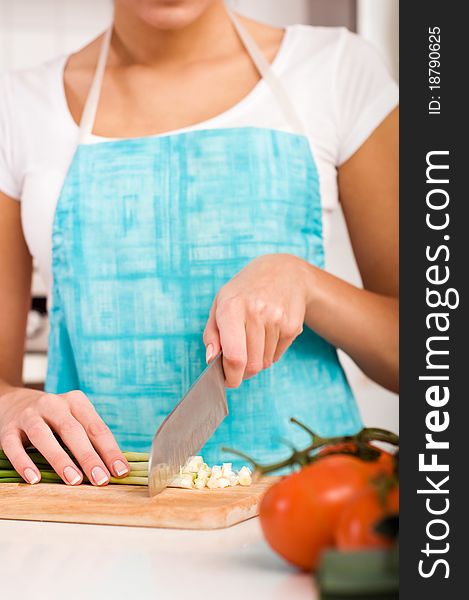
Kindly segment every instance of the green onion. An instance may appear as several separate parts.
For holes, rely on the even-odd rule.
[[[129,476],[122,478],[117,478],[110,476],[110,483],[115,484],[141,485],[148,486],[148,477],[138,476],[140,477]]]
[[[130,468],[130,472],[128,476],[122,478],[110,477],[110,483],[124,485],[148,485],[148,466],[149,454],[141,452],[122,452],[129,463]],[[35,448],[26,448],[29,457],[36,465],[39,469],[41,476],[41,481],[49,483],[64,483],[60,477],[53,469],[44,456],[38,452]],[[0,448],[0,483],[24,483],[24,479],[16,471],[4,452]],[[88,478],[84,475],[83,483],[90,484]],[[70,451],[65,448],[63,449],[73,458],[74,458]]]
[[[0,478],[7,477],[11,477],[18,476],[18,474],[16,471],[12,470],[0,470]]]
[[[128,476],[136,478],[142,477],[147,478],[148,476],[148,469],[144,470],[136,471],[131,470]]]
[[[140,462],[142,461],[134,462],[129,462],[130,469],[133,473],[133,471],[143,471],[148,472],[148,462]]]
[[[137,452],[125,452],[124,450],[123,454],[129,463],[132,462],[148,462],[149,458],[149,453]]]
[[[216,464],[210,469],[201,456],[192,456],[186,461],[185,465],[181,466],[179,475],[171,482],[170,487],[177,487],[195,489],[207,488],[212,489],[230,487],[238,485],[244,486],[251,485],[252,479],[250,470],[244,466],[239,471],[233,472],[231,463],[225,463],[221,466]],[[122,452],[130,465],[130,472],[125,477],[119,478],[111,476],[109,480],[110,484],[148,486],[149,460],[149,454],[140,452]],[[29,457],[37,466],[41,475],[41,481],[48,483],[64,483],[60,476],[56,473],[43,455],[33,448],[26,448]],[[0,483],[20,483],[24,481],[7,458],[4,453],[0,451]],[[92,484],[87,477],[83,475],[83,484]],[[63,448],[74,461],[75,458],[68,449]]]
[[[41,480],[49,482],[61,482],[62,480],[59,475],[52,471],[40,471],[41,475]],[[3,482],[4,478],[19,478],[23,481],[20,475],[14,470],[0,470],[0,482]]]

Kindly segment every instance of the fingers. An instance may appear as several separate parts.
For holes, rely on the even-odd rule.
[[[292,310],[289,315],[281,306],[269,304],[259,299],[246,298],[236,296],[232,298],[219,300],[215,312],[211,314],[207,328],[209,332],[217,330],[223,354],[223,363],[227,387],[238,387],[244,378],[250,378],[277,361],[302,331],[303,321],[303,315],[300,310]],[[203,340],[211,339],[210,334],[206,333]]]
[[[81,483],[83,478],[81,473],[70,457],[60,445],[49,427],[42,418],[37,416],[32,419],[25,422],[24,426],[24,430],[31,443],[46,459],[59,476],[63,479],[64,482],[70,485],[77,485]]]
[[[292,319],[284,325],[280,330],[279,340],[274,354],[274,362],[278,361],[291,344],[292,344],[296,337],[302,333],[303,329],[302,323],[298,320]]]
[[[261,371],[264,367],[265,330],[265,327],[262,321],[254,319],[249,319],[246,325],[246,335],[247,361],[244,376],[245,379],[252,377]]]
[[[223,365],[225,376],[225,386],[232,388],[239,386],[243,379],[247,361],[247,348],[244,312],[244,305],[236,298],[232,298],[218,303],[216,311],[216,321],[220,337],[220,341],[223,352]]]
[[[278,324],[274,322],[275,323],[270,324],[265,327],[265,344],[263,362],[263,368],[266,369],[270,367],[273,364],[276,350],[279,342],[280,329]]]
[[[217,300],[216,298],[212,305],[209,317],[203,335],[203,339],[206,349],[206,361],[208,365],[221,350],[219,330],[217,326],[216,317]]]
[[[28,440],[48,462],[65,483],[72,485],[79,485],[83,479],[83,474],[56,437],[57,434],[76,460],[91,483],[95,485],[106,485],[109,481],[111,472],[116,477],[125,476],[130,470],[129,464],[119,448],[111,432],[100,417],[86,396],[82,392],[76,391],[58,395],[21,390],[16,404],[12,403],[13,407],[23,404],[21,408],[10,411],[8,423],[3,423],[0,433],[0,445],[17,472],[29,483],[37,483],[41,478],[39,470],[25,451],[24,445]]]
[[[27,483],[34,484],[39,482],[41,478],[40,472],[26,452],[20,438],[19,432],[13,433],[3,435],[1,442],[2,449],[15,469],[23,478]]]
[[[94,458],[89,462],[94,464],[91,471],[98,466],[104,467],[101,460],[97,463],[95,459],[99,455],[102,459],[109,470],[115,477],[122,477],[128,474],[130,470],[130,466],[121,451],[111,431],[98,414],[92,404],[82,392],[75,391],[65,394],[70,406],[71,413],[79,424],[88,443],[81,444],[80,449],[84,460]],[[79,456],[75,453],[74,449],[69,446],[79,462],[85,468]],[[88,456],[89,449],[98,451],[92,457]],[[94,480],[97,484],[97,475]],[[107,469],[103,469],[107,474]]]
[[[89,440],[83,427],[77,420],[68,413],[63,412],[49,419],[52,427],[57,432],[64,443],[71,452],[91,483],[100,486],[109,483],[109,471]],[[35,442],[31,440],[41,452],[48,460],[54,450],[50,447],[48,448],[43,440]],[[67,475],[68,483],[73,483],[69,479]],[[51,463],[55,470],[55,465]]]

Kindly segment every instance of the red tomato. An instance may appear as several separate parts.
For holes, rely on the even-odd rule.
[[[399,489],[397,485],[389,491],[384,505],[380,502],[378,494],[372,486],[369,487],[359,494],[345,507],[338,524],[336,532],[336,539],[337,547],[342,550],[357,550],[371,548],[387,548],[392,546],[393,541],[377,533],[373,528],[384,516],[399,513]]]
[[[305,570],[311,570],[316,568],[320,554],[325,547],[333,545],[335,531],[341,514],[344,508],[358,492],[366,488],[370,479],[384,470],[378,462],[366,462],[353,456],[336,454],[322,459],[283,479],[268,489],[260,505],[260,520],[264,535],[271,547],[289,562]]]
[[[318,452],[318,456],[322,457],[331,454],[336,454],[342,452],[349,455],[352,453],[357,452],[357,445],[353,442],[345,442],[341,444],[329,445],[325,446]],[[370,443],[366,446],[380,452],[380,454],[376,461],[383,469],[386,473],[391,474],[393,473],[395,467],[393,454],[390,453]]]

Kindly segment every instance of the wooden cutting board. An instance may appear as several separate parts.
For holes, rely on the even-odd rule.
[[[228,527],[258,515],[259,502],[264,492],[279,477],[264,477],[247,487],[238,486],[229,488],[210,490],[193,490],[169,488],[153,498],[149,498],[147,486],[111,485],[100,488],[89,485],[83,485],[75,487],[58,484],[41,483],[33,486],[27,484],[9,483],[0,483],[0,519],[8,519],[151,527],[193,529],[216,529]]]

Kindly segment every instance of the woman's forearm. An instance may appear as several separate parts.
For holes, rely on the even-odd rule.
[[[399,338],[398,333],[398,316],[399,306],[398,299],[381,295],[358,288],[326,272],[310,265],[306,265],[307,295],[308,299],[305,317],[305,321],[308,326],[335,346],[345,351],[369,377],[381,385],[393,391],[398,391],[399,372],[398,351]]]

